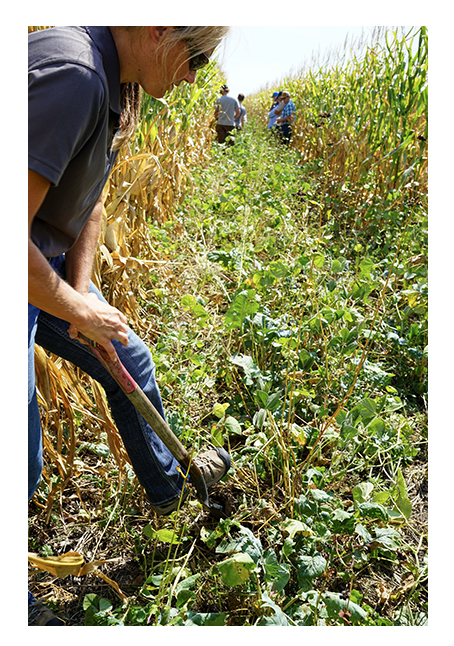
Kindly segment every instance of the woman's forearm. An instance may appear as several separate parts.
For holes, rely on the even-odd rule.
[[[41,252],[30,239],[28,245],[28,302],[50,314],[76,325],[80,324],[87,315],[86,308],[83,296],[77,292],[67,283],[57,275]]]
[[[128,330],[126,318],[120,311],[101,300],[93,293],[82,294],[75,290],[70,284],[59,277],[33,242],[29,241],[29,303],[50,314],[70,323],[68,333],[73,338],[77,338],[79,332],[90,339],[105,347],[112,359],[115,359],[115,350],[112,344],[112,339],[116,339],[126,346],[128,342]]]
[[[88,293],[88,286],[92,271],[93,263],[101,229],[102,215],[102,198],[100,198],[79,237],[73,247],[65,254],[66,262],[66,278],[68,283],[78,292],[82,294]]]

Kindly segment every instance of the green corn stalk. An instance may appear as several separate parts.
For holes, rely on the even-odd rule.
[[[406,33],[398,29],[384,33],[379,29],[373,35],[370,44],[357,51],[347,49],[334,60],[318,64],[282,81],[280,87],[290,92],[298,110],[295,128],[295,147],[301,151],[304,160],[324,159],[333,178],[353,184],[365,184],[372,175],[379,182],[377,188],[381,193],[404,186],[411,180],[418,181],[427,169],[426,151],[428,99],[427,81],[428,67],[428,34],[426,26],[416,30],[412,28]],[[268,90],[256,96],[251,112],[261,111],[266,114],[269,95]]]

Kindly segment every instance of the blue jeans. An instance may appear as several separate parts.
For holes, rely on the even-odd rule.
[[[134,407],[118,385],[86,346],[71,338],[68,333],[69,323],[50,315],[29,304],[28,309],[28,407],[29,415],[28,456],[29,500],[35,491],[40,481],[43,463],[42,456],[42,437],[35,385],[34,352],[35,342],[47,350],[73,363],[101,384],[105,390],[112,414],[136,474],[152,505],[163,505],[179,497],[184,483],[183,477],[177,469],[178,464],[169,451]],[[155,368],[149,348],[130,329],[128,347],[124,347],[117,341],[113,341],[120,360],[136,382],[148,397],[164,419],[164,413],[160,393],[155,380]],[[64,278],[65,274],[64,255],[51,260],[51,264],[56,272]],[[90,291],[96,293],[101,300],[105,300],[91,282]]]
[[[287,122],[282,122],[278,124],[277,125],[277,129],[279,136],[281,142],[286,144],[288,145],[292,137],[292,125]]]

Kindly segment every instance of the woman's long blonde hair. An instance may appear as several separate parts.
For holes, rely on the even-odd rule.
[[[229,27],[223,26],[185,26],[168,30],[160,45],[162,52],[163,59],[175,44],[182,40],[191,41],[192,51],[196,53],[206,52],[216,48],[228,33]],[[135,132],[140,115],[140,106],[142,90],[137,83],[125,83],[122,89],[122,113],[120,127],[115,136],[112,145],[112,150],[118,150]],[[147,27],[122,27],[127,31],[140,34]]]

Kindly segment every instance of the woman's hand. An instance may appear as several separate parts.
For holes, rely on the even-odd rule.
[[[86,343],[79,336],[79,332],[88,338],[97,343],[105,348],[110,357],[114,360],[116,356],[116,352],[111,340],[116,338],[125,348],[128,344],[128,330],[126,317],[117,309],[102,301],[93,293],[88,293],[84,297],[87,308],[80,323],[74,324],[70,324],[68,331],[70,338],[77,339],[82,343]]]

